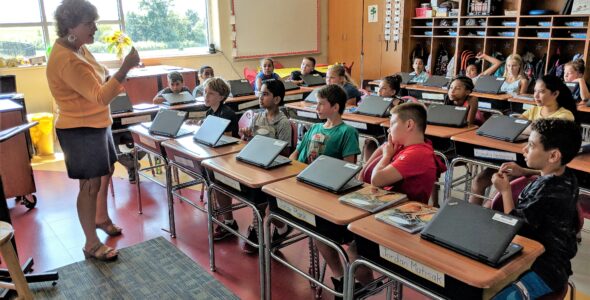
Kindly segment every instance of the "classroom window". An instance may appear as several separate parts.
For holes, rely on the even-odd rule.
[[[142,57],[154,57],[201,53],[205,53],[208,45],[208,29],[207,0],[90,0],[97,8],[99,15],[94,43],[88,46],[98,60],[115,60],[115,54],[108,52],[107,44],[103,42],[103,38],[114,31],[122,29],[133,39],[135,47],[140,51]],[[49,47],[54,43],[57,36],[54,21],[54,11],[63,0],[19,0],[19,10],[0,10],[0,57],[27,56],[44,55]],[[122,11],[123,17],[118,13]],[[44,11],[40,9],[42,4]]]

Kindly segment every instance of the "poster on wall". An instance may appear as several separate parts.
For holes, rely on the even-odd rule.
[[[370,23],[374,23],[378,22],[378,5],[369,5],[368,8],[368,22]]]
[[[573,3],[571,13],[573,15],[586,15],[590,14],[590,0],[573,0]]]

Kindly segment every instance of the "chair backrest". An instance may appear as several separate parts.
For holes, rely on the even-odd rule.
[[[522,191],[530,182],[534,181],[538,177],[534,176],[527,177],[523,176],[510,181],[510,184],[512,192],[512,197],[515,204],[518,199],[518,197]],[[501,193],[497,193],[493,199],[492,198],[492,203],[491,208],[497,211],[503,212],[503,199]]]
[[[248,68],[249,67],[244,67],[243,71],[244,75],[244,77],[253,87],[255,82],[257,73],[256,70]]]
[[[250,127],[254,119],[255,115],[255,114],[253,110],[248,110],[243,113],[238,122],[238,128],[246,128]]]
[[[590,125],[586,124],[581,124],[582,132],[582,141],[585,142],[590,142]]]

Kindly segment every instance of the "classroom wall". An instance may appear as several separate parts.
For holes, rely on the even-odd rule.
[[[216,44],[216,48],[222,51],[212,55],[198,55],[171,57],[152,59],[142,59],[146,65],[161,64],[195,68],[205,64],[210,65],[215,69],[215,75],[228,79],[235,79],[243,77],[243,67],[256,68],[258,65],[258,59],[242,60],[234,60],[231,56],[231,27],[229,22],[230,18],[230,0],[210,0],[210,23],[211,41]],[[28,113],[53,111],[53,100],[48,87],[45,72],[45,66],[37,66],[35,67],[7,68],[0,68],[0,75],[11,74],[17,75],[17,90],[25,95]],[[327,46],[328,32],[327,28],[328,8],[327,1],[321,0],[321,54],[314,55],[319,63],[327,63]],[[286,67],[298,67],[301,62],[302,56],[279,57],[277,60]],[[309,16],[303,15],[300,20],[304,23],[306,18],[313,18],[317,16]],[[116,62],[104,62],[110,67],[116,67]]]

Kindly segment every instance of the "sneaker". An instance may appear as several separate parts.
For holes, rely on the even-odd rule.
[[[343,282],[342,278],[338,279],[331,276],[331,280],[333,284],[334,288],[335,291],[343,293]],[[364,293],[358,293],[354,295],[354,298],[364,298],[362,297],[367,295],[367,291],[362,292]],[[354,287],[354,291],[356,291],[362,288],[362,286],[359,282],[355,282]],[[334,299],[342,299],[344,298],[338,296],[334,296]]]
[[[232,233],[220,226],[216,226],[213,233],[213,240],[218,241],[232,235]],[[236,231],[238,231],[238,224],[235,220],[230,224],[224,223],[227,225],[231,228]]]
[[[128,169],[128,173],[129,183],[131,184],[135,184],[137,179],[136,176],[136,172],[135,168],[131,169]]]
[[[287,225],[287,229],[285,233],[281,234],[278,232],[278,228],[276,227],[275,226],[271,237],[271,243],[275,243],[283,240],[293,231],[293,227]]]
[[[255,229],[251,224],[248,228],[247,233],[247,237],[248,241],[250,241],[256,244],[258,244],[258,236]],[[244,241],[242,241],[242,243],[241,247],[244,252],[249,254],[253,254],[258,252],[258,248],[251,245]]]

